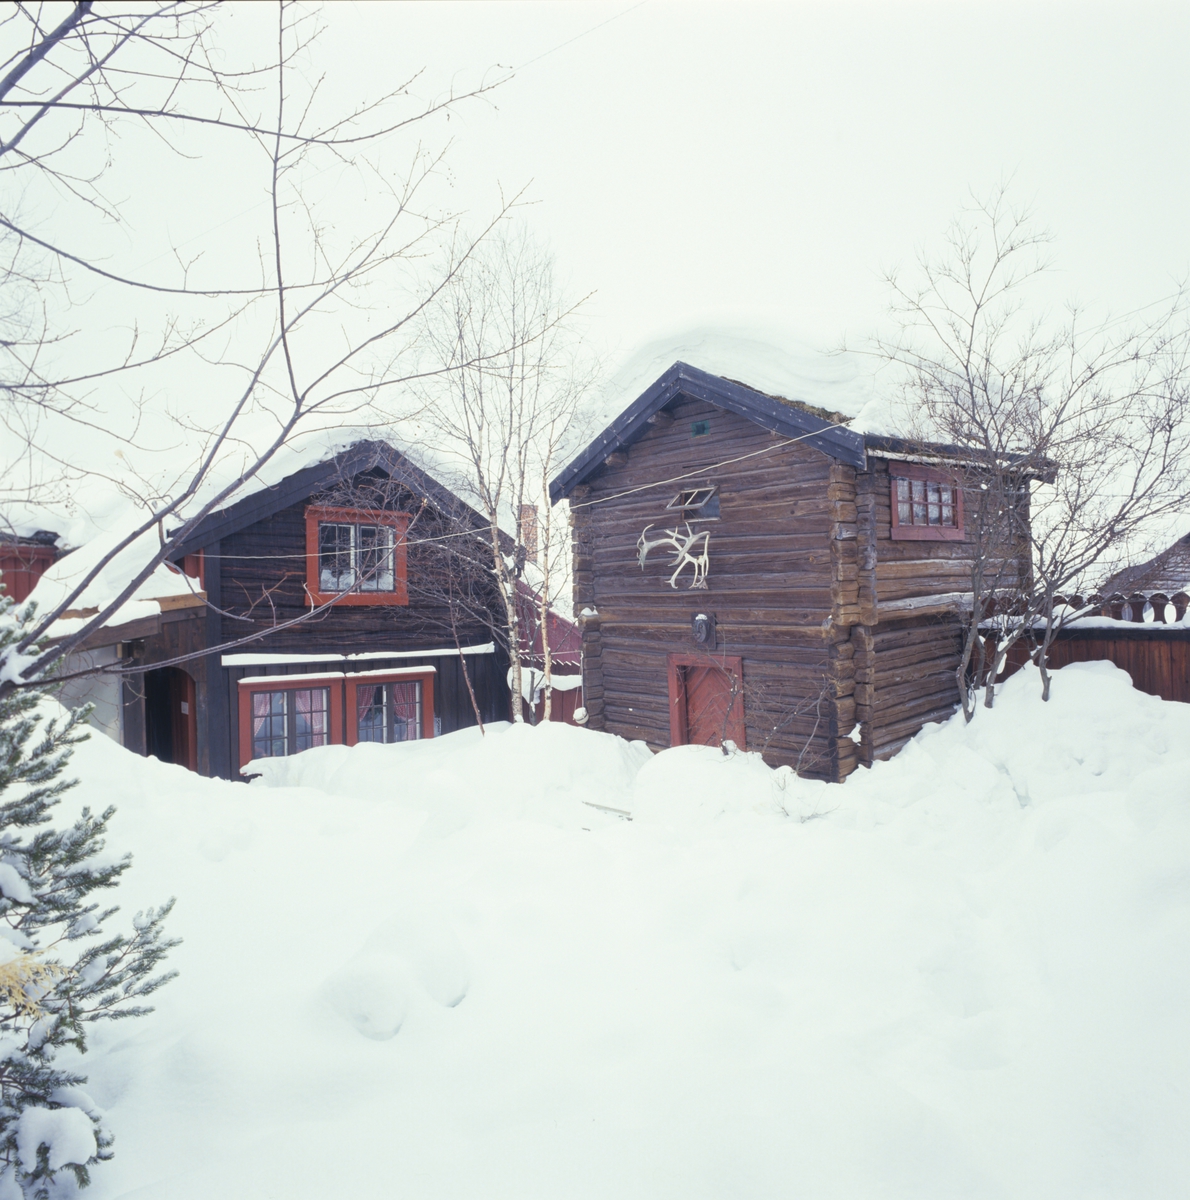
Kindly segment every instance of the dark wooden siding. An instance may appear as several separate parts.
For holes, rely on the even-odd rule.
[[[428,584],[440,577],[440,560],[435,554],[435,537],[453,531],[423,514],[410,526],[408,562],[409,605],[336,606],[314,618],[268,636],[267,649],[272,652],[332,650],[337,654],[379,649],[426,649],[453,645],[449,607],[440,599],[440,588]],[[226,642],[301,616],[311,608],[306,590],[305,502],[287,507],[222,541],[220,549],[220,584],[224,613],[220,635]],[[474,620],[459,627],[461,644],[476,644],[492,640],[490,626]],[[213,564],[208,556],[207,571]]]
[[[443,599],[442,578],[447,566],[435,539],[458,529],[423,508],[417,499],[394,488],[389,506],[415,515],[408,534],[408,605],[336,606],[319,615],[271,634],[255,645],[268,653],[333,654],[325,662],[224,668],[226,701],[215,740],[227,740],[227,775],[238,765],[238,681],[246,675],[299,675],[322,671],[350,671],[426,665],[436,667],[435,708],[444,734],[476,723],[457,654],[427,657],[371,658],[345,665],[337,655],[394,651],[408,656],[417,651],[455,648],[450,609]],[[306,590],[305,510],[317,497],[287,507],[222,540],[219,549],[219,585],[224,613],[219,631],[223,642],[300,617],[311,608]],[[507,656],[501,646],[495,654],[467,656],[467,663],[484,720],[508,720]],[[493,641],[495,599],[493,595],[487,617],[456,618],[459,643],[465,647]],[[343,504],[343,495],[328,498]],[[207,571],[214,565],[208,554]]]
[[[857,647],[857,714],[863,727],[862,760],[890,757],[927,722],[947,719],[960,700],[955,675],[961,656],[963,631],[959,604],[948,598],[932,604],[937,598],[970,593],[972,587],[973,541],[900,541],[892,539],[889,461],[872,457],[867,471],[856,473],[860,537],[861,627],[852,635]],[[966,505],[969,536],[975,504]],[[1015,582],[1015,570],[1010,568],[1001,583]]]
[[[716,655],[742,657],[747,745],[777,763],[795,763],[812,737],[803,765],[809,772],[833,777],[837,770],[832,734],[837,726],[835,634],[831,625],[836,570],[832,542],[837,515],[835,501],[827,494],[837,467],[829,457],[798,444],[789,445],[744,418],[701,402],[678,400],[647,435],[571,497],[575,537],[575,606],[584,627],[586,699],[592,725],[664,749],[670,742],[667,654],[697,651],[690,634],[691,615],[706,609],[717,621]],[[691,590],[689,568],[671,589],[665,551],[653,551],[642,573],[637,558],[637,541],[645,527],[674,528],[678,521],[664,507],[681,488],[713,485],[719,487],[720,519],[695,526],[710,530],[708,590]],[[707,435],[692,438],[691,425],[707,421]],[[595,607],[599,617],[582,620],[583,609]]]

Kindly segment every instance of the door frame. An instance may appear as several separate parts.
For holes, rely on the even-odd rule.
[[[688,744],[688,719],[685,670],[690,667],[719,669],[725,674],[733,674],[743,683],[742,657],[684,652],[672,652],[667,655],[667,664],[671,747]],[[743,709],[743,696],[742,691],[735,698],[741,709],[737,719],[740,736],[736,743],[740,751],[745,749],[745,715]]]

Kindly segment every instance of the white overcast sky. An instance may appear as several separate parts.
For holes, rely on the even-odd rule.
[[[308,69],[326,74],[327,101],[342,106],[380,96],[420,67],[417,94],[428,99],[511,69],[512,78],[485,100],[466,102],[447,122],[413,127],[433,147],[450,141],[445,174],[434,195],[479,228],[496,209],[500,196],[527,188],[526,220],[551,249],[573,294],[594,293],[586,309],[586,332],[614,384],[600,406],[605,414],[635,398],[642,360],[655,375],[679,354],[699,366],[698,336],[731,335],[744,350],[732,374],[781,391],[781,355],[791,348],[858,344],[882,323],[888,298],[880,274],[933,245],[963,202],[1011,177],[1011,195],[1054,232],[1054,269],[1040,297],[1055,308],[1069,297],[1098,315],[1126,313],[1167,296],[1189,271],[1190,4],[858,3],[362,3],[338,0],[323,8],[324,32]],[[252,268],[268,214],[260,171],[226,139],[187,143],[188,159],[174,159],[146,132],[121,126],[103,182],[123,221],[107,226],[66,200],[32,199],[34,224],[63,244],[104,250],[109,267],[147,277],[176,271],[171,248],[204,255],[197,269]],[[112,444],[81,430],[88,465],[114,478],[127,467],[126,399],[136,387],[161,409],[214,423],[223,381],[213,369],[97,386]],[[64,325],[79,331],[54,351],[90,363],[137,326],[148,332],[165,304],[141,295],[134,313],[116,286],[85,281],[71,292]],[[315,182],[341,230],[367,229],[377,216],[367,196],[331,172]],[[230,2],[219,35],[232,50],[269,43],[270,8]],[[185,463],[185,438],[169,425],[136,435]],[[409,160],[408,139],[386,151],[394,167]],[[94,520],[102,506],[80,496],[78,504]]]
[[[471,105],[453,125],[451,164],[463,206],[481,212],[497,181],[512,191],[530,182],[535,224],[549,240],[575,289],[594,289],[590,330],[614,358],[671,332],[722,324],[829,344],[865,334],[879,321],[886,299],[880,268],[911,260],[916,247],[933,243],[971,188],[984,193],[1005,177],[1056,236],[1051,295],[1119,313],[1165,296],[1190,267],[1190,4],[999,3],[647,3],[639,4],[334,4],[328,10],[334,59],[371,81],[423,62],[431,79],[469,82],[493,62],[518,68],[490,106]]]

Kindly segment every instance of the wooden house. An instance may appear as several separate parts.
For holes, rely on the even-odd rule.
[[[474,724],[476,704],[485,721],[509,718],[508,659],[499,639],[499,609],[480,575],[465,580],[450,572],[459,559],[448,550],[487,526],[459,498],[385,442],[362,442],[212,513],[180,540],[172,558],[189,583],[156,603],[160,612],[97,630],[79,656],[131,668],[131,673],[93,677],[68,685],[63,701],[100,700],[100,726],[129,748],[214,776],[233,778],[253,758],[291,754],[317,745],[426,738]],[[453,603],[452,590],[469,589],[469,604]]]
[[[574,600],[583,635],[584,690],[590,725],[655,747],[729,740],[814,776],[840,781],[861,764],[892,755],[927,722],[947,718],[956,707],[961,611],[969,592],[970,556],[962,492],[944,451],[855,432],[840,415],[764,393],[677,362],[567,466],[551,484],[551,501],[569,500],[574,539]]]
[[[0,581],[5,593],[18,603],[25,600],[31,593],[46,569],[52,565],[59,555],[57,533],[39,529],[33,535],[25,536],[11,535],[0,537]]]

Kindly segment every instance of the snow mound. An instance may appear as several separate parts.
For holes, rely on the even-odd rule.
[[[525,816],[540,820],[573,824],[586,815],[580,806],[623,809],[625,793],[640,767],[653,757],[643,742],[630,743],[611,735],[552,722],[534,727],[525,724],[493,723],[482,737],[475,727],[420,742],[321,747],[290,758],[255,760],[244,770],[261,775],[253,787],[310,787],[338,795],[367,795],[396,801],[429,812],[428,830],[446,835],[475,820]]]
[[[466,997],[470,984],[469,969],[462,947],[450,926],[430,916],[416,923],[398,916],[375,929],[362,952],[329,978],[323,991],[334,1010],[363,1036],[376,1041],[388,1040],[398,1034],[413,1004],[422,996],[445,1008],[455,1008]]]
[[[639,770],[632,785],[633,818],[674,828],[711,822],[728,816],[749,813],[773,816],[796,815],[804,821],[830,803],[828,785],[800,778],[788,767],[775,770],[765,764],[760,754],[700,746],[680,746],[660,752]]]
[[[658,754],[610,735],[562,726],[493,726],[408,745],[333,747],[262,764],[252,786],[205,780],[93,737],[74,758],[81,780],[62,805],[118,806],[109,847],[136,855],[118,895],[125,914],[177,894],[169,932],[184,939],[169,961],[182,975],[154,997],[153,1017],[97,1029],[80,1070],[116,1132],[116,1158],[95,1171],[94,1199],[203,1200],[210,1196],[482,1196],[598,1198],[832,1196],[1049,1200],[1182,1196],[1190,1170],[1187,1000],[1190,990],[1190,708],[1137,693],[1110,664],[1078,664],[1054,673],[1052,701],[1041,702],[1036,672],[1023,671],[1003,685],[993,710],[925,729],[898,757],[833,786],[798,780],[750,755],[687,747]]]

